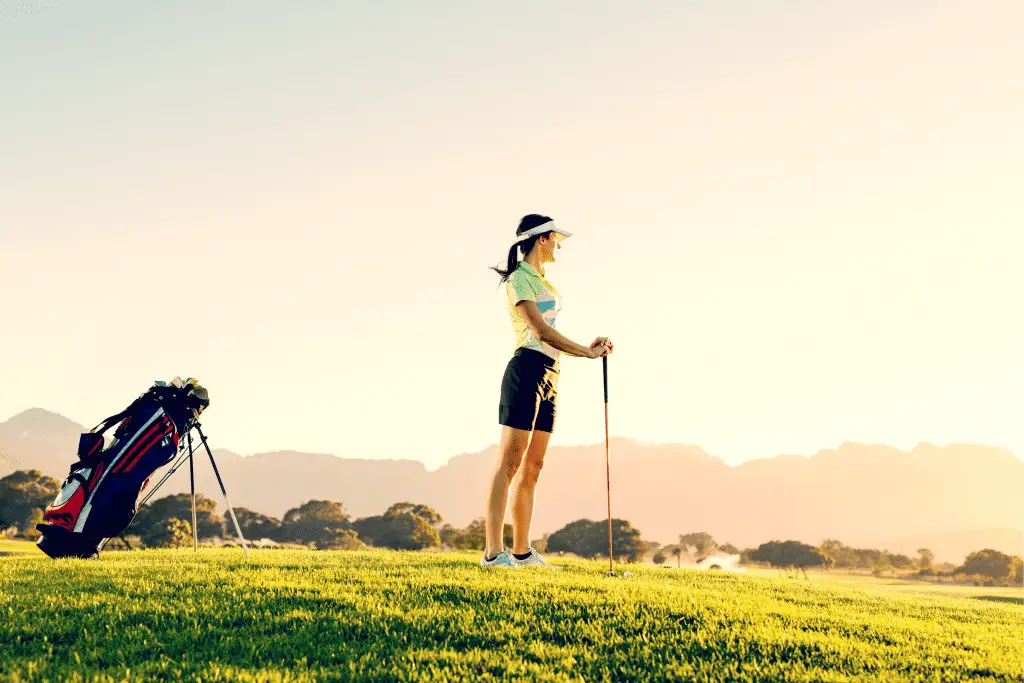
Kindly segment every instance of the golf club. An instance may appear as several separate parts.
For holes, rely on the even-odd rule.
[[[602,356],[604,395],[605,430],[606,450],[606,473],[608,516],[609,571],[610,575],[614,575],[613,564],[612,530],[611,519],[610,488],[610,450],[608,420],[608,356]]]

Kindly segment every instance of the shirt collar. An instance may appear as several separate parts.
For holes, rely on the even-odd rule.
[[[522,269],[528,273],[533,275],[537,277],[544,277],[535,269],[524,259],[521,259],[518,267]]]

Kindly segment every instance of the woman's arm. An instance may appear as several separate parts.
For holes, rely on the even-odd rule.
[[[522,300],[517,305],[528,325],[538,339],[563,352],[573,356],[591,358],[598,358],[605,354],[607,348],[598,340],[589,348],[573,342],[545,322],[535,301]]]

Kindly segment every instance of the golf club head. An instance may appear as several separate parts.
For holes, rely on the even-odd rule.
[[[188,388],[188,394],[190,401],[190,405],[193,409],[197,417],[209,406],[210,402],[208,391],[205,387],[199,385],[197,380],[190,378],[186,384]]]

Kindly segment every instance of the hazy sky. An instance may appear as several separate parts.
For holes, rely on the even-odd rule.
[[[1024,125],[1024,1],[660,2],[320,2],[0,2],[0,420],[37,405],[91,426],[124,406],[157,379],[196,376],[212,393],[205,429],[215,445],[246,453],[289,448],[358,457],[417,458],[431,466],[496,442],[498,386],[514,340],[496,275],[486,268],[502,261],[521,215],[544,212],[574,234],[547,273],[565,297],[559,329],[583,344],[602,334],[617,342],[611,361],[611,432],[654,442],[692,442],[731,462],[783,453],[810,454],[848,440],[892,444],[972,442],[1008,447],[1024,458]],[[600,361],[564,359],[555,445],[603,441]]]

